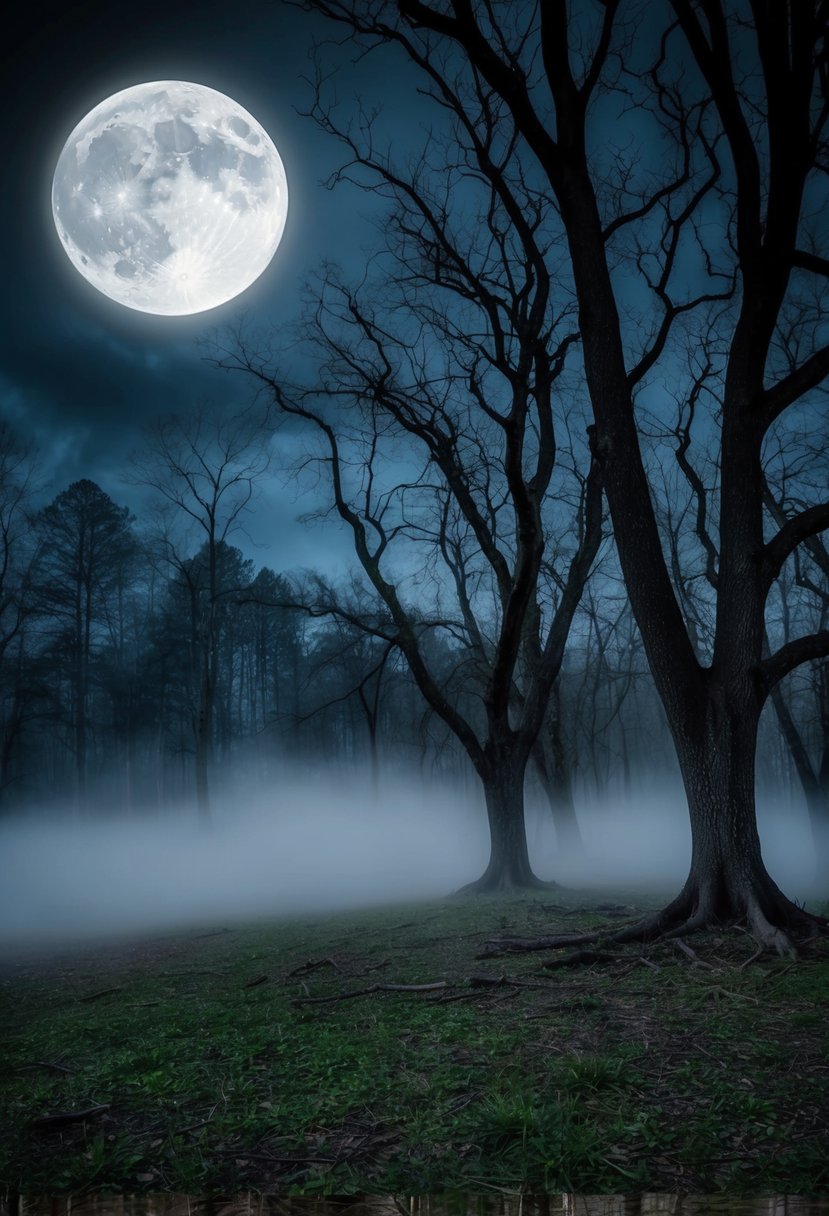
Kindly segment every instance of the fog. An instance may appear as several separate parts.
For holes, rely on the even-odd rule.
[[[283,781],[267,796],[234,795],[215,802],[213,830],[200,831],[191,806],[115,817],[109,807],[87,817],[36,811],[0,822],[0,946],[4,950],[199,926],[220,927],[239,921],[440,898],[480,875],[487,861],[488,843],[483,801],[467,793],[414,780],[383,779],[376,801],[368,783],[339,774],[328,779]],[[535,873],[579,890],[675,892],[686,874],[691,839],[680,788],[666,788],[630,803],[596,804],[579,800],[578,807],[587,856],[578,864],[559,855],[549,811],[530,800],[527,817],[528,836]],[[789,895],[802,900],[809,895],[815,866],[806,813],[796,806],[779,807],[767,800],[759,809],[764,855],[770,870]]]

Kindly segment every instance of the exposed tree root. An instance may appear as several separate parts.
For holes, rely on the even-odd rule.
[[[719,930],[742,922],[761,948],[759,953],[771,951],[783,956],[798,957],[798,946],[819,936],[829,935],[829,919],[809,912],[784,896],[770,879],[754,888],[728,895],[711,884],[698,884],[689,880],[679,896],[659,911],[609,933],[606,927],[579,934],[568,934],[530,939],[506,938],[485,943],[485,949],[477,958],[490,958],[509,953],[568,948],[600,942],[604,945],[652,942],[658,940],[682,939],[706,929]]]
[[[675,945],[694,965],[709,969],[713,969],[712,965],[705,960],[701,960],[694,950],[688,946],[682,938],[677,937],[673,939]]]
[[[553,880],[542,880],[531,874],[519,879],[504,874],[492,875],[485,873],[482,877],[467,884],[452,893],[453,898],[484,894],[522,894],[534,890],[553,891],[566,889]]]

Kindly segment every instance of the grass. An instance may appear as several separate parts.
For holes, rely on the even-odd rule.
[[[179,935],[4,963],[0,1036],[6,1054],[0,1082],[0,1185],[19,1192],[266,1192],[305,1196],[463,1191],[620,1193],[641,1191],[817,1194],[829,1191],[829,952],[821,945],[796,964],[764,955],[749,964],[755,943],[738,932],[693,940],[694,959],[670,943],[624,952],[610,962],[549,970],[550,951],[476,960],[487,939],[615,927],[619,921],[582,905],[602,904],[601,896],[558,892],[547,896],[453,901]],[[300,1004],[384,983],[425,984],[439,981],[447,987],[418,992],[373,991],[352,999]],[[45,1123],[43,1117],[95,1109],[87,1118]]]

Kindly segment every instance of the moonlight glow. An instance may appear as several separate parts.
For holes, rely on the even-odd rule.
[[[259,277],[273,256],[283,232],[287,210],[287,187],[283,165],[274,144],[261,125],[235,101],[207,86],[179,81],[156,81],[127,88],[97,105],[73,130],[58,160],[52,188],[52,209],[58,233],[71,262],[92,285],[117,302],[140,311],[166,315],[187,315],[213,308],[237,296]]]

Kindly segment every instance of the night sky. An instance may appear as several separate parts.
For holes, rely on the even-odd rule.
[[[326,21],[273,0],[211,0],[200,4],[153,1],[128,10],[104,3],[66,5],[53,15],[38,5],[21,6],[17,13],[26,26],[22,40],[6,40],[3,50],[2,146],[5,152],[2,237],[6,287],[0,331],[0,412],[22,438],[35,440],[41,451],[44,502],[82,476],[98,482],[115,500],[141,510],[140,492],[123,481],[130,451],[140,443],[141,425],[162,411],[183,411],[204,400],[226,403],[229,409],[250,399],[251,385],[206,363],[203,340],[246,317],[248,324],[280,333],[297,317],[303,286],[324,257],[358,265],[372,239],[363,217],[367,204],[356,191],[328,191],[321,182],[343,158],[339,145],[298,112],[309,106],[312,45],[337,33]],[[286,168],[290,200],[287,227],[272,264],[252,288],[222,307],[190,317],[155,317],[115,304],[84,281],[65,256],[53,224],[50,197],[52,175],[61,148],[76,123],[99,101],[129,85],[163,78],[199,82],[230,95],[257,118],[273,138]],[[282,481],[270,485],[249,531],[261,549],[248,550],[258,563],[282,569],[309,564],[308,533],[290,522],[306,508]],[[381,60],[353,67],[349,47],[335,55],[343,65],[337,89],[343,104],[355,99],[400,101],[407,82],[396,76],[396,98],[373,73]],[[318,534],[314,542],[322,559],[341,549],[337,536]]]

